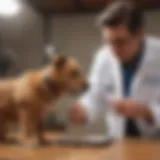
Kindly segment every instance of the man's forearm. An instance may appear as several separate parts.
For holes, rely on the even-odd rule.
[[[154,117],[152,112],[149,107],[143,104],[131,99],[123,99],[125,100],[116,101],[112,103],[118,113],[126,117],[133,118],[139,118],[144,119],[147,123],[151,124],[154,123]]]

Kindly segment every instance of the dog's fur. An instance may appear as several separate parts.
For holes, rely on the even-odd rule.
[[[55,56],[52,59],[52,63],[46,67],[41,70],[28,72],[16,78],[12,79],[1,80],[0,83],[0,141],[5,139],[6,131],[6,127],[8,122],[20,122],[21,129],[23,133],[24,139],[28,141],[29,138],[37,136],[36,137],[40,143],[44,141],[42,121],[43,117],[48,105],[52,102],[56,101],[60,97],[61,97],[63,93],[70,91],[81,91],[84,87],[86,83],[82,72],[80,66],[76,60],[70,57],[60,56]]]

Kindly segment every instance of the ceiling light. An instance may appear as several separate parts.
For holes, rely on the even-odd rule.
[[[20,10],[20,5],[17,0],[0,0],[0,15],[10,15],[8,16],[15,15],[17,12],[18,14],[19,8]]]

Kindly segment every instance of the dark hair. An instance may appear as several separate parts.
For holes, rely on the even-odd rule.
[[[135,33],[139,28],[143,26],[144,22],[144,18],[143,11],[140,10],[137,6],[130,2],[115,2],[111,4],[100,14],[100,15],[98,18],[98,26],[103,27],[114,27],[123,24],[125,24],[131,33]]]

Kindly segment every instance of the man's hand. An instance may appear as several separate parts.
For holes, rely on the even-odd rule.
[[[78,124],[82,124],[86,122],[87,120],[87,114],[85,108],[84,110],[84,106],[83,108],[80,104],[74,104],[71,108],[69,112],[69,119],[74,123]]]
[[[121,100],[112,102],[113,105],[118,113],[121,114],[126,117],[131,118],[142,118],[148,122],[153,122],[153,119],[151,111],[148,108],[148,107],[143,104],[137,102],[137,101],[130,99],[123,99],[125,100]]]

